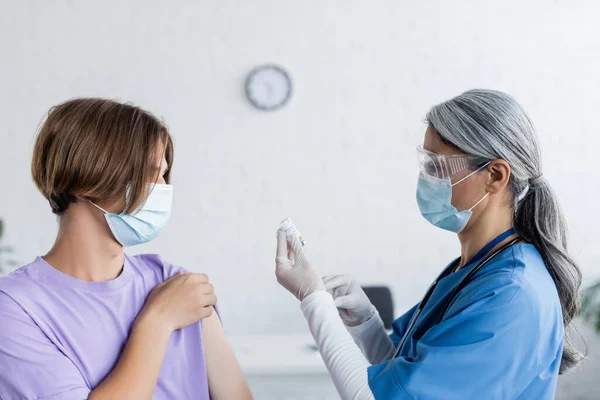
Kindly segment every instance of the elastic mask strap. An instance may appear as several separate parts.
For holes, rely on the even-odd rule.
[[[108,212],[99,206],[92,202],[88,200],[90,204],[91,204],[97,208],[102,211],[106,214],[110,214]]]
[[[478,205],[486,198],[487,198],[490,193],[488,191],[478,202],[469,209],[469,211],[471,211]]]
[[[466,176],[455,183],[450,185],[452,186],[452,187],[458,184],[467,179],[476,173],[480,171],[486,167],[492,162],[490,161],[488,161],[488,162],[476,170],[472,172]]]

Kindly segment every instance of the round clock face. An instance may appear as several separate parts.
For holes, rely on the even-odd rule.
[[[245,86],[247,99],[256,107],[262,110],[274,110],[279,108],[286,104],[291,96],[292,87],[290,78],[286,71],[279,67],[271,65],[267,65],[256,68],[247,77]]]

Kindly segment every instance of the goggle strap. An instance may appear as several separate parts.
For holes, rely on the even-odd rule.
[[[475,170],[455,183],[451,185],[452,187],[460,183],[470,177],[484,168],[492,162],[490,161],[488,161],[488,162],[479,168]]]

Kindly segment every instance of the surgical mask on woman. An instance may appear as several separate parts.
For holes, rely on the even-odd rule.
[[[418,148],[420,171],[416,194],[418,206],[424,218],[434,225],[442,229],[457,233],[462,232],[472,215],[472,210],[488,196],[489,192],[467,210],[459,211],[451,204],[453,187],[464,181],[490,164],[489,160],[466,176],[453,184],[451,178],[467,169],[475,157],[467,155],[454,155],[450,156],[440,155],[428,151],[419,146]]]

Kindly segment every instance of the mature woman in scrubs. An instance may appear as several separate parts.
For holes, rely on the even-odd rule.
[[[577,365],[582,357],[565,334],[579,306],[578,291],[582,274],[567,250],[566,224],[555,195],[542,173],[539,143],[533,124],[523,109],[512,97],[500,92],[485,90],[472,90],[434,107],[427,114],[428,123],[423,144],[417,148],[420,170],[416,198],[422,215],[436,227],[456,233],[461,245],[461,255],[447,266],[420,303],[394,322],[391,337],[386,334],[381,319],[358,284],[347,276],[321,277],[307,259],[300,240],[279,230],[276,269],[278,281],[298,298],[315,340],[341,397],[347,399],[553,399],[558,376]]]

